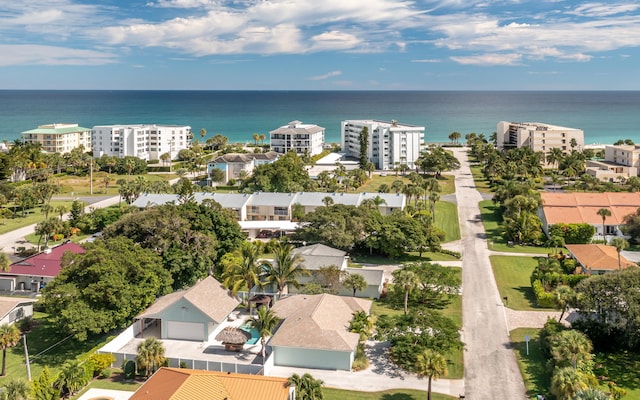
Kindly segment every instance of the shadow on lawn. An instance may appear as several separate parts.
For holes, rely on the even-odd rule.
[[[394,394],[385,394],[380,397],[381,400],[417,400],[417,398],[412,395],[408,394],[400,393],[396,393]]]
[[[538,308],[536,304],[535,297],[533,290],[530,286],[520,286],[512,288],[514,289],[522,294],[523,297],[528,301],[530,306],[536,308]]]
[[[605,381],[613,381],[619,386],[632,390],[640,388],[640,374],[637,372],[640,371],[640,354],[635,354],[631,352],[624,351],[616,353],[598,353],[595,358],[596,368],[595,372],[597,376],[606,378]]]
[[[538,337],[532,337],[529,343],[529,356],[527,354],[525,341],[516,341],[512,342],[513,349],[518,353],[519,357],[522,361],[523,375],[528,375],[530,382],[530,386],[532,389],[527,392],[528,396],[534,396],[541,393],[547,393],[551,383],[549,371],[548,372],[546,361],[541,352]]]

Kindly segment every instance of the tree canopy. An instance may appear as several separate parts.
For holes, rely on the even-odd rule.
[[[242,182],[241,188],[250,192],[262,191],[269,192],[295,192],[311,190],[315,185],[305,168],[304,161],[294,152],[289,152],[272,163],[259,165],[255,168],[251,176]]]

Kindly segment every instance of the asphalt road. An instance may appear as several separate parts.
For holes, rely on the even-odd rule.
[[[454,152],[462,167],[454,173],[456,184],[456,194],[462,238],[463,259],[462,264],[463,296],[463,333],[462,338],[465,345],[465,399],[515,400],[527,398],[525,387],[510,344],[505,311],[495,281],[490,263],[485,233],[481,220],[478,203],[482,200],[481,194],[476,190],[469,166],[466,149],[457,147]]]

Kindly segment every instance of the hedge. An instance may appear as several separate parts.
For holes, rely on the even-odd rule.
[[[546,292],[540,280],[534,280],[532,284],[533,292],[534,290],[534,295],[536,300],[536,304],[538,307],[549,308],[554,308],[556,305],[555,297],[553,293]]]

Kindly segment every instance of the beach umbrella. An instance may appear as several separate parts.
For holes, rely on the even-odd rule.
[[[215,340],[222,342],[225,346],[230,345],[243,345],[251,338],[251,334],[239,328],[230,327],[226,327],[216,336]]]

